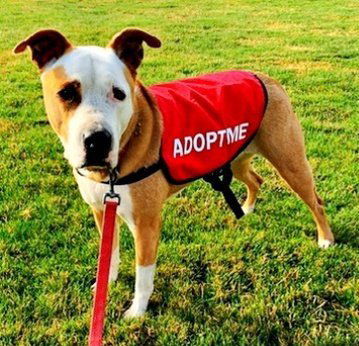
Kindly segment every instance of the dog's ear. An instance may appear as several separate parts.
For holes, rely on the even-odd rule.
[[[125,63],[132,73],[136,74],[136,70],[140,65],[144,55],[143,46],[144,41],[149,47],[158,48],[161,46],[161,41],[157,37],[153,36],[146,32],[138,29],[133,28],[129,28],[124,30],[113,37],[108,46],[112,48],[120,59]]]
[[[38,31],[21,42],[14,48],[13,52],[16,54],[23,52],[28,47],[30,47],[32,54],[32,58],[37,64],[40,69],[46,64],[53,59],[57,59],[63,55],[66,50],[72,47],[71,43],[59,32],[55,30],[48,29]]]

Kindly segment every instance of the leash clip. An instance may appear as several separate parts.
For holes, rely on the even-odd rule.
[[[106,203],[108,199],[115,199],[117,200],[117,204],[120,205],[121,200],[120,195],[115,192],[114,188],[117,174],[116,169],[114,169],[110,171],[109,176],[109,186],[110,188],[108,192],[104,195],[103,201],[104,205]]]

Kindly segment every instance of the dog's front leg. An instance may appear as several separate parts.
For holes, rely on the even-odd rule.
[[[132,230],[135,242],[136,258],[136,269],[135,292],[133,301],[131,306],[125,313],[126,318],[143,316],[146,311],[149,299],[153,291],[154,286],[153,284],[155,272],[157,251],[160,232],[161,221],[160,216],[150,218],[146,217],[137,218],[134,229]]]

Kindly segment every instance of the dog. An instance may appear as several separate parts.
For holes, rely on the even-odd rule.
[[[14,53],[21,53],[29,46],[34,61],[40,69],[45,107],[49,122],[63,144],[65,157],[71,165],[83,199],[91,206],[97,227],[101,233],[103,213],[103,197],[109,187],[103,182],[109,179],[109,170],[119,167],[119,178],[130,175],[159,161],[163,123],[161,113],[151,92],[138,80],[137,71],[144,56],[143,42],[154,48],[161,47],[161,41],[155,36],[136,28],[129,28],[115,35],[106,48],[91,46],[75,46],[60,32],[53,30],[40,30],[19,43],[14,49]],[[258,191],[263,180],[251,167],[252,156],[259,154],[269,161],[297,195],[304,201],[310,210],[317,225],[318,245],[325,249],[335,241],[326,217],[323,202],[316,192],[311,169],[307,160],[301,127],[285,91],[279,83],[264,74],[256,74],[264,86],[268,97],[266,110],[258,130],[247,147],[231,161],[230,166],[235,178],[245,183],[248,193],[242,209],[246,215],[253,211]],[[137,182],[115,186],[115,190],[122,198],[117,214],[126,222],[134,237],[136,256],[136,274],[134,298],[130,307],[125,313],[125,317],[138,317],[144,314],[154,287],[155,266],[161,225],[161,211],[164,201],[189,184],[174,184],[168,181],[161,168]],[[110,281],[116,280],[119,262],[118,234],[116,232],[111,260]],[[236,103],[236,97],[230,99],[229,103]],[[177,148],[177,153],[182,154],[181,150]]]

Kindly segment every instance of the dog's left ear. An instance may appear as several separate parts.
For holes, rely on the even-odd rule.
[[[32,58],[37,64],[41,70],[50,60],[57,59],[64,54],[66,50],[72,47],[71,43],[59,32],[55,30],[49,29],[45,30],[41,30],[36,32],[21,42],[14,48],[13,52],[16,54],[23,52],[28,46],[32,52]]]
[[[137,69],[140,65],[144,55],[144,52],[142,43],[145,42],[149,47],[158,48],[161,46],[161,41],[156,37],[146,32],[139,29],[126,29],[121,32],[115,35],[110,42],[108,46],[112,48],[120,59],[124,62],[133,74],[135,74]]]

